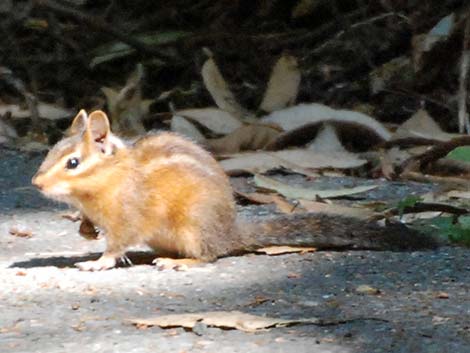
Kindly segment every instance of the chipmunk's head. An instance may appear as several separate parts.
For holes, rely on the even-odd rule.
[[[47,196],[62,201],[69,201],[71,196],[75,193],[88,190],[87,186],[93,186],[96,181],[97,175],[100,169],[111,160],[118,149],[124,148],[124,144],[121,140],[111,133],[108,119],[105,113],[101,111],[95,111],[89,115],[82,109],[75,118],[66,136],[51,149],[37,172],[32,179],[32,184]]]

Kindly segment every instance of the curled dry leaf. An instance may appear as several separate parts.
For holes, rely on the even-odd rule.
[[[427,56],[431,57],[433,48],[435,47],[437,43],[444,41],[448,38],[456,28],[455,23],[455,14],[451,12],[451,14],[441,19],[428,33],[415,35],[412,39],[412,55],[414,68],[416,72],[420,71],[423,67],[426,60],[424,60]]]
[[[316,200],[318,197],[323,198],[331,198],[350,195],[359,193],[369,191],[377,187],[377,185],[360,186],[352,188],[348,188],[327,190],[321,190],[312,188],[296,187],[282,183],[276,180],[262,175],[256,174],[254,177],[254,181],[256,186],[270,190],[274,190],[280,194],[288,198],[312,200]]]
[[[350,122],[329,120],[306,124],[294,129],[284,132],[277,137],[270,145],[266,146],[266,150],[279,150],[294,146],[298,147],[306,145],[314,146],[318,149],[315,145],[323,144],[323,149],[332,150],[339,150],[346,151],[344,145],[348,146],[348,150],[361,151],[367,151],[378,145],[383,144],[385,141],[382,136],[378,135],[376,131],[365,125]]]
[[[302,174],[302,169],[306,168],[319,169],[325,168],[346,169],[350,169],[357,168],[367,163],[367,161],[358,157],[346,156],[340,152],[334,152],[324,153],[302,149],[287,150],[272,152],[261,151],[257,152],[249,152],[230,155],[228,159],[222,160],[221,164],[225,171],[230,174],[235,174],[240,172],[261,173],[274,169],[282,168],[290,169]],[[298,166],[297,170],[292,167]]]
[[[171,130],[187,137],[191,139],[196,142],[201,142],[205,141],[205,138],[201,132],[189,121],[182,116],[174,115],[171,121]]]
[[[237,311],[232,311],[228,312],[222,311],[209,312],[165,315],[147,319],[131,319],[130,322],[138,327],[158,326],[164,328],[183,327],[189,329],[193,329],[197,323],[201,323],[213,327],[218,327],[226,329],[235,329],[247,332],[255,332],[275,327],[283,327],[291,325],[306,323],[311,323],[315,324],[320,323],[320,319],[314,318],[288,320],[257,316]]]
[[[211,151],[218,154],[222,154],[235,153],[246,150],[257,150],[262,149],[273,141],[282,131],[276,126],[265,124],[249,124],[241,127],[232,132],[232,133],[221,138],[208,140],[207,143]]]
[[[295,253],[302,253],[300,254],[317,251],[317,249],[313,247],[301,247],[281,246],[269,246],[271,247],[266,247],[255,250],[257,251],[255,252],[262,253],[272,256],[284,254]]]
[[[204,83],[208,91],[209,91],[217,106],[223,110],[230,113],[234,116],[239,118],[244,115],[244,110],[237,101],[234,95],[226,82],[213,58],[209,58],[203,65],[201,71]]]
[[[379,122],[366,114],[349,110],[336,110],[322,104],[314,103],[310,104],[301,104],[273,112],[262,119],[263,122],[267,122],[277,124],[285,131],[289,131],[298,128],[307,124],[322,122],[346,122],[368,126],[372,130],[385,141],[389,140],[391,135],[389,131]]]
[[[293,56],[284,54],[278,60],[274,66],[270,77],[264,97],[259,108],[264,111],[271,112],[285,108],[286,106],[294,104],[297,97],[301,78],[301,74],[298,67],[297,59]]]
[[[100,88],[106,97],[108,107],[112,122],[112,130],[126,136],[134,136],[144,134],[146,130],[143,125],[143,119],[148,113],[152,100],[144,100],[142,97],[142,81],[144,74],[143,66],[139,63],[134,72],[132,72],[124,86],[117,90],[107,87]]]
[[[201,109],[189,109],[177,111],[175,114],[177,115],[196,122],[204,126],[213,132],[217,134],[229,134],[242,126],[242,122],[230,113],[221,109],[217,108],[203,108]]]

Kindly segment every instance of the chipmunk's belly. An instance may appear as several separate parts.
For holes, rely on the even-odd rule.
[[[178,243],[169,239],[168,235],[162,234],[156,235],[146,240],[146,244],[158,253],[166,256],[173,255],[184,255],[180,254],[180,250],[178,247]]]

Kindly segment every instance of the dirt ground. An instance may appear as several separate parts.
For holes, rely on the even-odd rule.
[[[77,235],[78,225],[60,216],[65,207],[44,199],[29,186],[29,179],[43,156],[20,154],[14,151],[0,149],[0,325],[0,352],[297,352],[442,352],[465,353],[470,350],[470,251],[457,247],[444,247],[434,251],[405,253],[395,252],[349,251],[340,252],[324,251],[300,255],[295,254],[278,256],[250,255],[220,259],[214,263],[184,271],[159,271],[150,264],[152,255],[132,254],[131,259],[140,259],[146,263],[96,273],[80,272],[72,264],[97,255],[104,247],[103,241],[86,241]],[[237,310],[249,313],[289,319],[319,317],[330,323],[323,325],[306,324],[251,333],[197,325],[191,332],[180,328],[162,329],[154,327],[139,329],[129,323],[128,319],[178,313],[217,311]],[[384,193],[397,198],[410,193],[428,192],[430,185],[390,183],[383,181],[354,181],[350,178],[341,183],[377,183],[381,186],[366,196],[383,200]],[[270,212],[269,208],[240,207],[240,212],[252,216]],[[12,228],[31,231],[32,236],[27,238],[15,237],[9,233]],[[363,284],[379,290],[374,294],[361,293],[358,289]],[[318,180],[327,184],[339,181]]]

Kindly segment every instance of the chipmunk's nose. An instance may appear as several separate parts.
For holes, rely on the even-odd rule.
[[[41,190],[43,186],[40,180],[40,175],[39,175],[36,173],[33,177],[31,181],[32,185],[33,185],[39,189]]]

